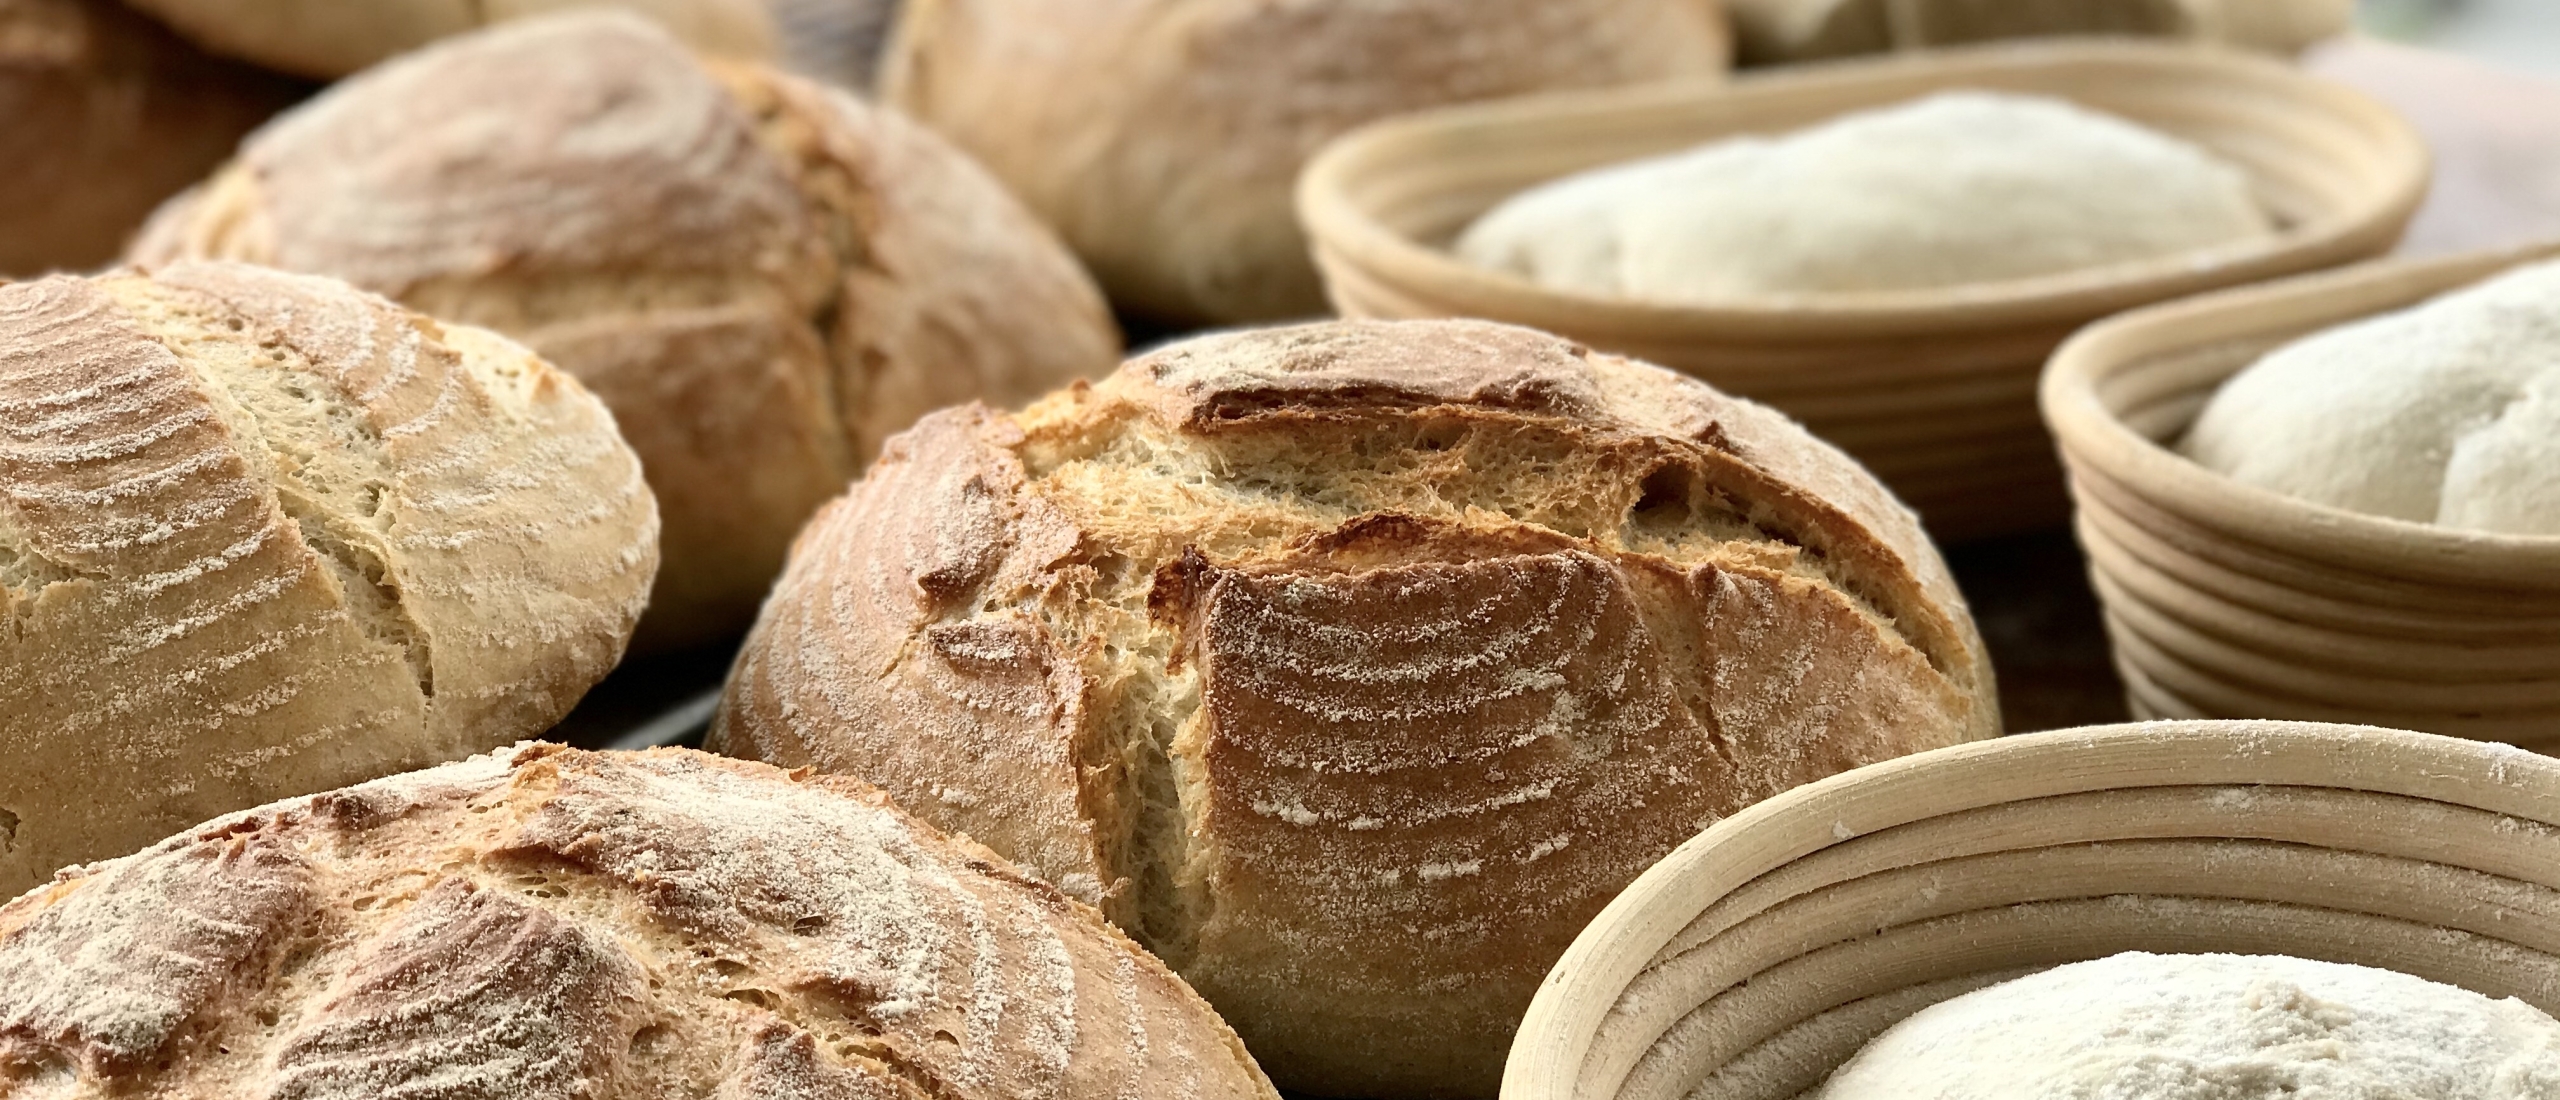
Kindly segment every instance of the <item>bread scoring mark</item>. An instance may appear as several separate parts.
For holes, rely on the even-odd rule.
[[[254,831],[177,841],[74,880],[22,926],[0,938],[0,1062],[26,1062],[42,1051],[64,1057],[90,1075],[129,1071],[161,1054],[183,1027],[239,981],[251,961],[315,906],[310,870],[299,853]]]
[[[1171,420],[1189,430],[1210,431],[1223,422],[1249,420],[1270,414],[1306,415],[1346,409],[1366,414],[1454,405],[1530,415],[1584,418],[1603,412],[1603,394],[1579,367],[1588,350],[1514,327],[1478,322],[1442,324],[1440,338],[1427,345],[1396,344],[1390,354],[1376,337],[1393,322],[1350,321],[1320,326],[1214,335],[1184,342],[1132,362],[1126,369],[1143,375],[1166,397]]]
[[[357,1100],[473,1096],[561,1100],[610,1096],[616,1066],[645,994],[639,968],[612,939],[499,892],[448,877],[429,889],[364,950],[333,992],[277,1054],[271,1100]]]
[[[544,852],[621,881],[678,929],[742,947],[775,935],[789,935],[796,961],[777,975],[791,993],[818,997],[881,1030],[874,1053],[966,1089],[1054,1078],[1069,1064],[1076,1041],[1072,971],[1047,920],[1023,909],[1013,890],[978,889],[968,873],[876,797],[868,803],[815,785],[786,785],[704,764],[695,757],[656,754],[611,764],[584,755],[547,758],[517,780],[551,785],[508,843],[509,850]],[[742,987],[733,993],[761,1002],[771,995]]]

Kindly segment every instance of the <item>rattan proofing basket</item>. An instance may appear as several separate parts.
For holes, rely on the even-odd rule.
[[[2173,722],[2044,733],[1942,749],[1856,770],[1780,795],[1715,825],[1641,876],[1586,929],[1547,977],[1516,1037],[1502,1089],[1503,1100],[1787,1100],[1816,1085],[1881,1030],[1927,1005],[2034,969],[2127,951],[2272,953],[2382,967],[2560,1010],[2560,761],[2493,744],[2370,728],[2267,722]]]
[[[1329,145],[1301,176],[1298,203],[1333,302],[1345,316],[1385,318],[1472,316],[1519,323],[1682,370],[1786,411],[1868,464],[1946,540],[2050,525],[2065,516],[2066,496],[2033,400],[2037,369],[2073,329],[2122,309],[2371,257],[2392,247],[2424,193],[2429,161],[2418,137],[2396,115],[2360,94],[2257,56],[2173,45],[2080,42],[2009,45],[1896,59],[1847,62],[1737,79],[1726,88],[1674,85],[1548,95],[1449,108],[1376,122]],[[1663,305],[1558,292],[1459,262],[1446,246],[1471,219],[1525,187],[1582,169],[1666,152],[1739,133],[1794,130],[1846,112],[1960,86],[2058,95],[2192,139],[2243,165],[2287,229],[2275,239],[2085,272],[1937,291],[1797,296],[1715,307]]]
[[[2491,535],[2379,518],[2318,505],[2236,483],[2169,451],[2222,382],[2270,348],[2311,331],[2416,303],[2532,258],[2560,256],[2560,244],[2428,262],[2390,263],[2232,291],[2130,314],[2093,327],[2057,353],[2044,382],[2043,404],[2071,472],[2078,522],[2133,712],[2147,718],[2270,718],[2354,722],[2560,748],[2560,538]]]

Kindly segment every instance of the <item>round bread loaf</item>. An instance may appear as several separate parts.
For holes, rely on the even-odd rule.
[[[1963,600],[1913,518],[1862,469],[1777,414],[1658,368],[1598,354],[1530,330],[1477,322],[1349,322],[1211,336],[1172,346],[1011,415],[973,406],[928,416],[807,530],[735,669],[710,742],[726,752],[866,777],[925,819],[976,838],[1106,911],[1217,1004],[1282,1087],[1338,1097],[1492,1096],[1512,1031],[1545,971],[1608,898],[1682,840],[1761,797],[1861,764],[1997,733],[1992,677]]]
[[[334,281],[227,264],[180,263],[154,274],[55,278],[0,287],[0,893],[18,893],[66,863],[123,854],[211,815],[480,752],[548,729],[620,658],[656,568],[657,515],[632,454],[599,401],[519,346],[482,330],[439,324]]]
[[[212,51],[283,71],[318,78],[338,78],[429,43],[501,22],[573,8],[611,7],[642,14],[675,34],[693,48],[714,55],[760,60],[774,51],[774,27],[763,0],[317,0],[125,0],[153,14]]]
[[[1326,141],[1366,121],[1434,105],[1539,91],[1714,75],[1724,68],[1726,31],[1710,0],[940,0],[908,0],[882,74],[882,96],[941,130],[986,163],[1067,239],[1123,308],[1174,323],[1273,320],[1324,313],[1323,293],[1291,206],[1300,166]]]
[[[111,0],[0,0],[0,166],[0,277],[89,268],[112,261],[155,206],[221,163],[241,136],[304,93],[302,85],[244,66],[216,60]]]
[[[973,163],[898,114],[760,67],[705,68],[661,32],[631,16],[593,13],[515,23],[440,44],[351,80],[251,137],[234,164],[159,215],[133,252],[144,263],[181,255],[225,257],[338,276],[438,317],[484,325],[518,338],[589,385],[613,408],[666,514],[665,564],[638,644],[649,649],[713,640],[745,629],[801,523],[848,481],[885,438],[929,410],[979,397],[1017,402],[1116,363],[1119,337],[1101,297],[1064,249]]]
[[[0,909],[0,1095],[495,1100],[993,1100],[997,1098],[1277,1100],[1234,1035],[1187,986],[1092,912],[972,844],[936,835],[857,781],[795,774],[684,750],[600,754],[529,744],[499,754],[261,808],[199,827],[134,856],[75,870]]]
[[[2200,464],[2253,486],[2338,508],[2413,522],[2516,535],[2560,536],[2560,261],[2531,265],[2416,307],[2320,332],[2273,351],[2226,382],[2208,403],[2181,446]]]
[[[2186,141],[2051,97],[1963,90],[1850,114],[1780,138],[1731,138],[1674,154],[1578,173],[1522,192],[1483,215],[1460,236],[1456,252],[1472,263],[1570,292],[1664,302],[1706,302],[1795,294],[1921,290],[2070,273],[2257,240],[2276,231],[2243,170]]]

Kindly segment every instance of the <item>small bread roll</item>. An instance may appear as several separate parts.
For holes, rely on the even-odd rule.
[[[302,84],[212,58],[112,0],[0,0],[0,167],[0,278],[93,268],[112,261],[155,206],[220,163],[241,136],[306,92]]]
[[[1923,290],[2061,274],[2262,240],[2276,229],[2242,169],[2189,142],[2057,99],[2000,93],[1954,92],[1846,115],[1779,138],[1737,137],[1666,156],[1577,173],[1522,192],[1480,217],[1460,237],[1456,253],[1470,263],[1583,295],[1698,304],[1802,294]]]
[[[424,45],[509,20],[578,8],[615,8],[644,15],[704,54],[758,60],[774,53],[774,28],[764,0],[125,0],[153,14],[212,51],[285,72],[326,79],[344,76]]]
[[[2181,446],[2198,463],[2248,485],[2351,511],[2420,523],[2515,535],[2560,535],[2560,261],[2525,267],[2418,307],[2332,328],[2275,350],[2226,382],[2207,405]]]
[[[2060,35],[2129,35],[2187,37],[2278,53],[2291,53],[2353,28],[2354,0],[1724,0],[1732,14],[1742,60],[1754,64],[1797,62],[1898,50],[1914,50],[2018,38]]]
[[[1291,205],[1299,167],[1325,142],[1367,121],[1434,105],[1542,91],[1716,75],[1724,69],[1726,30],[1710,0],[947,0],[908,0],[881,77],[882,96],[944,132],[987,164],[1068,240],[1122,308],[1173,324],[1299,319],[1326,312],[1322,290]]]
[[[190,830],[135,856],[78,869],[0,909],[0,1096],[266,1097],[275,1100],[923,1100],[1277,1099],[1234,1035],[1184,983],[1084,907],[964,840],[946,840],[855,780],[801,776],[685,750],[598,754],[527,744],[486,757],[256,809]]]
[[[599,401],[524,349],[486,331],[437,323],[334,281],[235,265],[183,263],[150,276],[61,277],[0,287],[0,894],[22,891],[64,864],[126,853],[204,817],[487,750],[548,729],[621,657],[656,566],[657,515],[634,458]]]
[[[653,649],[712,641],[745,629],[802,521],[846,484],[884,439],[932,409],[969,400],[1019,401],[1116,363],[1119,335],[1096,288],[1052,237],[967,158],[896,113],[758,66],[705,68],[662,32],[629,15],[593,13],[515,23],[445,42],[352,79],[252,136],[233,165],[158,216],[132,253],[144,264],[179,256],[216,256],[338,276],[438,317],[483,325],[517,337],[588,384],[613,408],[666,514],[665,564],[638,644]]]
[[[1549,966],[1608,898],[1680,842],[1753,801],[1853,766],[1997,733],[1992,677],[1963,600],[1912,516],[1859,467],[1782,417],[1686,378],[1519,328],[1475,322],[1351,322],[1210,336],[1172,346],[1010,415],[974,405],[929,416],[806,532],[735,669],[710,742],[721,751],[866,777],[925,819],[974,837],[1101,907],[1217,1004],[1282,1087],[1322,1096],[1491,1097],[1516,1023]]]

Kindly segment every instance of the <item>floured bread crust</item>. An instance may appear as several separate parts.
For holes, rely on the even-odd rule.
[[[1236,1038],[1184,983],[1085,907],[965,841],[952,842],[899,812],[869,786],[677,749],[627,755],[525,744],[495,755],[259,808],[200,826],[136,855],[78,869],[0,909],[0,1096],[259,1097],[294,1100],[418,1097],[612,1100],[685,1096],[740,1100],[974,1100],[995,1097],[1277,1099]]]
[[[1678,376],[1513,327],[1474,322],[1346,323],[1209,336],[1168,348],[1011,415],[973,406],[936,414],[893,442],[868,476],[811,524],[737,666],[711,742],[722,751],[867,777],[927,820],[967,833],[1099,905],[1216,1003],[1283,1086],[1329,1096],[1491,1096],[1515,1022],[1547,967],[1614,891],[1703,826],[1775,792],[1861,764],[1998,732],[1990,672],[1960,595],[1911,516],[1860,468],[1781,417]]]
[[[61,277],[0,288],[0,892],[20,892],[66,864],[130,852],[191,822],[275,799],[464,756],[548,729],[620,658],[656,569],[656,511],[633,455],[596,399],[522,348],[484,331],[440,324],[333,280],[191,261],[148,276]]]
[[[351,80],[251,137],[237,160],[193,195],[161,212],[132,251],[138,262],[211,255],[339,276],[429,313],[512,334],[589,385],[614,410],[666,513],[666,561],[639,644],[657,649],[715,640],[745,629],[803,520],[847,483],[884,439],[932,409],[972,399],[1021,402],[1077,376],[1100,375],[1119,358],[1118,334],[1096,289],[1059,244],[973,163],[903,116],[755,65],[704,67],[663,33],[633,17],[591,13],[518,23],[445,43]]]
[[[1325,143],[1368,121],[1434,106],[1550,90],[1714,77],[1725,67],[1726,30],[1718,4],[1704,0],[906,0],[881,68],[880,96],[933,126],[986,164],[1067,240],[1122,308],[1182,325],[1301,319],[1326,312],[1322,289],[1292,207],[1292,188],[1302,165]]]

